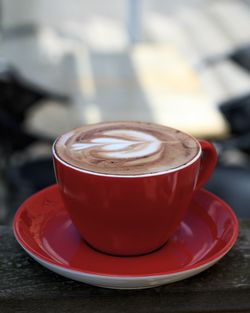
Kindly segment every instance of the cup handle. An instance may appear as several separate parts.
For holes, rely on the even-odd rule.
[[[204,140],[199,140],[200,146],[201,144],[202,153],[201,158],[200,169],[198,178],[196,186],[196,190],[201,188],[207,181],[211,174],[216,164],[217,158],[217,154],[215,149],[213,145],[210,143]]]

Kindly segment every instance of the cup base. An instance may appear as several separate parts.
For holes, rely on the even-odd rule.
[[[148,252],[143,253],[139,253],[135,254],[136,253],[131,254],[121,253],[107,252],[101,249],[95,247],[83,238],[81,239],[92,249],[99,253],[101,253],[109,256],[118,257],[125,257],[123,258],[130,257],[138,257],[148,255],[156,252],[161,249],[167,244],[168,240],[165,242],[160,246],[155,249],[151,250]]]

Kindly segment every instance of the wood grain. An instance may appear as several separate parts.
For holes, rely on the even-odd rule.
[[[90,312],[94,313],[101,312],[131,312],[135,313],[148,312],[183,312],[218,312],[250,312],[250,220],[240,221],[240,234],[237,242],[230,252],[217,264],[210,269],[194,277],[181,282],[156,288],[136,291],[112,290],[95,287],[69,280],[53,273],[39,265],[24,252],[15,240],[9,227],[0,227],[0,313],[26,312],[46,313],[67,312]]]

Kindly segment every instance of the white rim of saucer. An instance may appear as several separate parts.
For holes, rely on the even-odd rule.
[[[40,263],[51,268],[58,269],[59,271],[86,277],[89,278],[98,278],[105,279],[108,281],[114,281],[118,280],[127,281],[144,281],[150,279],[150,280],[157,279],[170,278],[179,275],[181,276],[189,273],[198,272],[211,266],[218,262],[221,259],[231,250],[234,244],[233,244],[223,253],[217,257],[213,259],[209,259],[205,261],[205,262],[201,264],[197,263],[199,265],[186,269],[181,269],[168,273],[164,273],[156,275],[128,276],[122,276],[110,274],[102,274],[85,272],[84,270],[67,268],[62,265],[51,262],[44,259],[35,254],[33,254],[30,250],[23,246],[16,236],[15,236],[20,246],[34,259]]]
[[[190,137],[198,144],[199,150],[195,157],[188,162],[178,167],[173,168],[165,171],[150,173],[134,175],[116,174],[102,173],[86,170],[72,165],[61,159],[57,154],[56,149],[55,151],[55,146],[57,142],[63,135],[58,136],[55,140],[52,146],[52,152],[54,157],[61,163],[66,166],[79,172],[85,173],[90,175],[106,177],[119,178],[138,178],[145,177],[158,176],[174,172],[176,172],[185,168],[191,165],[196,162],[199,158],[202,152],[202,150],[201,145],[197,139],[188,133],[182,131],[182,132]],[[67,132],[69,133],[74,131],[74,130]],[[173,130],[172,126],[167,128],[172,128]]]

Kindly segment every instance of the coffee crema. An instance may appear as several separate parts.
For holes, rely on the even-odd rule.
[[[191,161],[199,152],[200,148],[198,142],[192,137],[178,130],[168,127],[146,122],[110,122],[83,126],[67,133],[58,138],[54,146],[56,155],[63,161],[74,167],[84,170],[97,173],[111,175],[142,175],[163,172],[180,167]]]

